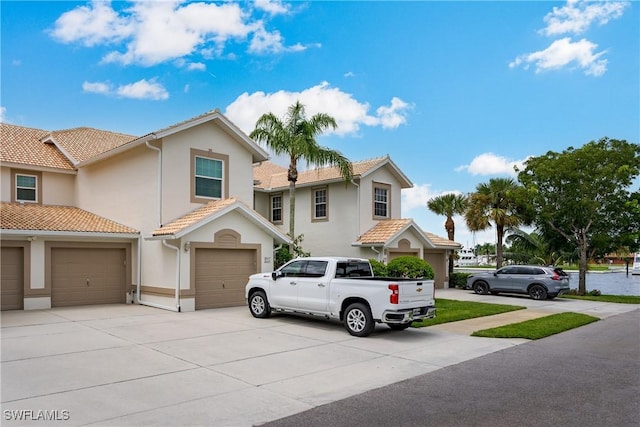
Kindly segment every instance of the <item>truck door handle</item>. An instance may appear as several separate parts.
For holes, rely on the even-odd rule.
[[[325,284],[321,283],[320,282],[317,286],[322,288],[325,287]]]
[[[292,286],[297,284],[297,283],[293,281],[289,283],[291,286],[292,284]]]

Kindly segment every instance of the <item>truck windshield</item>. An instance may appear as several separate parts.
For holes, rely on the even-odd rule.
[[[369,262],[361,261],[363,262],[338,262],[336,272],[336,278],[353,277],[371,277],[373,276]]]

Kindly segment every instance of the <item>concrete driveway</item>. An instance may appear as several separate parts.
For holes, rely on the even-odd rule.
[[[206,310],[190,313],[176,313],[138,305],[118,305],[59,308],[43,311],[2,312],[1,382],[2,425],[108,425],[112,426],[173,425],[246,426],[274,420],[334,401],[520,344],[526,341],[470,337],[468,329],[483,329],[488,322],[513,323],[528,311],[533,317],[564,311],[574,311],[605,317],[637,309],[637,306],[568,300],[534,301],[526,298],[472,295],[468,290],[437,290],[437,297],[529,306],[511,316],[495,317],[441,326],[395,332],[382,325],[368,338],[352,338],[339,323],[280,315],[267,319],[253,319],[246,307]]]

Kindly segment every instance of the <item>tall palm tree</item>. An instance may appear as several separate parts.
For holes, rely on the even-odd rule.
[[[449,193],[434,198],[428,201],[427,204],[428,209],[438,215],[446,216],[446,220],[444,225],[447,232],[448,239],[451,241],[455,241],[455,224],[453,218],[454,215],[460,215],[465,212],[467,204],[467,197],[460,194]],[[453,274],[454,264],[454,255],[452,251],[449,257],[449,274]]]
[[[347,181],[351,180],[353,173],[352,163],[338,151],[320,146],[316,140],[316,136],[321,134],[329,128],[334,129],[338,126],[334,118],[324,113],[319,113],[307,119],[304,105],[298,101],[290,106],[283,121],[272,113],[265,113],[256,122],[255,129],[251,132],[250,137],[265,144],[277,155],[289,155],[290,162],[288,170],[289,192],[290,201],[289,232],[291,239],[295,239],[295,185],[298,178],[298,161],[303,160],[310,164],[318,166],[338,166],[341,176]]]
[[[488,183],[478,184],[474,193],[470,194],[465,218],[468,228],[472,231],[481,231],[491,227],[491,222],[495,225],[497,234],[496,251],[496,260],[497,268],[502,267],[503,253],[503,243],[505,228],[519,226],[525,222],[522,216],[518,193],[521,188],[512,178],[491,178]]]

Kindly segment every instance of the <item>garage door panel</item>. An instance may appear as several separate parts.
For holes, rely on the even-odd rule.
[[[1,310],[16,310],[23,309],[24,299],[24,249],[21,247],[2,247],[0,256],[1,258],[1,275],[0,279],[1,293]]]
[[[257,251],[253,249],[208,249],[200,248],[196,250],[195,275],[196,301],[196,309],[212,308],[245,305],[244,289],[250,275],[257,272],[256,262],[257,258]]]
[[[125,303],[126,281],[126,251],[122,248],[52,248],[51,257],[52,306],[64,306],[121,303]]]

